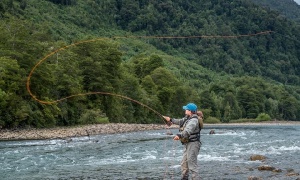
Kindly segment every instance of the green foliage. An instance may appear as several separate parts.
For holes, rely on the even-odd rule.
[[[283,15],[290,19],[293,19],[299,22],[300,22],[300,17],[299,6],[295,1],[277,0],[250,0],[256,3],[264,6],[264,7],[272,9],[279,12]]]
[[[177,78],[168,70],[164,68],[160,67],[156,69],[150,74],[150,75],[153,81],[157,87],[157,96],[163,107],[163,109],[162,113],[166,113],[170,112],[172,108],[171,103],[172,105],[172,99],[175,93],[175,87],[176,89],[179,85],[179,82]]]
[[[69,5],[75,5],[77,0],[47,0],[56,4]]]
[[[283,119],[297,120],[298,118],[296,117],[297,111],[299,111],[300,104],[299,103],[296,98],[291,96],[287,94],[284,94],[278,106],[279,112],[280,112]]]
[[[7,106],[8,95],[0,88],[0,115],[1,113],[0,120],[0,124],[1,128],[3,126],[5,126],[6,122],[7,121],[3,118],[5,117],[3,109],[4,110],[5,110]]]
[[[206,123],[254,121],[254,118],[265,118],[291,120],[299,120],[300,116],[299,42],[300,36],[298,25],[281,17],[278,13],[261,8],[247,1],[200,1],[192,0],[187,2],[182,0],[174,1],[115,0],[101,1],[65,0],[34,0],[30,1],[18,0],[2,0],[0,4],[0,126],[8,128],[32,126],[41,127],[67,126],[81,124],[116,122],[135,123],[162,123],[161,119],[152,111],[139,104],[141,102],[160,113],[175,117],[183,115],[182,105],[192,101],[203,111]],[[26,91],[26,78],[35,64],[49,53],[66,46],[67,48],[51,55],[41,63],[31,76],[30,87],[35,97],[47,101],[52,101],[76,94],[95,92],[94,95],[74,97],[51,105],[42,105],[34,101]],[[226,36],[256,33],[270,29],[276,32],[265,35],[236,38],[205,38],[159,39],[160,36],[177,36],[222,35]],[[132,101],[109,95],[97,94],[96,92],[106,92],[123,95],[140,102]],[[98,39],[87,43],[67,46],[72,43],[89,39]],[[132,38],[143,35],[152,36],[158,38]]]
[[[106,115],[102,113],[99,109],[89,109],[82,113],[78,123],[81,124],[102,124],[109,123],[108,117],[106,117]]]
[[[16,60],[11,59],[7,57],[0,57],[0,65],[1,63],[0,72],[0,94],[1,98],[0,103],[1,108],[0,109],[0,119],[4,120],[5,123],[1,122],[6,126],[16,126],[28,116],[28,109],[24,107],[24,103],[21,97],[16,93],[20,93],[22,92],[21,87],[22,79],[21,74],[25,73],[23,71],[18,64]]]
[[[149,74],[157,68],[165,66],[163,64],[163,60],[160,56],[156,55],[151,55],[150,57],[142,58],[144,57],[137,58],[133,60],[134,65],[135,63],[134,70],[135,68],[135,73],[138,77],[142,78]]]
[[[204,118],[204,123],[206,120],[206,118],[211,116],[212,110],[210,109],[201,109],[203,108],[199,109],[202,111]],[[199,107],[198,106],[198,108],[199,108]]]
[[[267,121],[271,120],[271,118],[268,114],[264,113],[260,113],[256,118],[256,121],[260,122],[261,121]]]
[[[223,111],[223,122],[227,122],[232,119],[237,119],[242,116],[242,112],[239,106],[237,99],[233,93],[234,92],[227,92],[224,97],[223,103],[222,104],[224,108]]]
[[[251,87],[246,86],[242,86],[237,95],[238,100],[240,105],[243,107],[242,112],[244,117],[249,118],[255,118],[259,112],[261,112],[263,109],[263,104],[261,103],[265,102],[260,100],[262,100],[261,97],[262,97],[260,93],[255,89]]]
[[[296,67],[299,67],[299,60],[297,60],[299,41],[294,40],[293,36],[287,35],[293,32],[297,32],[295,36],[299,36],[299,29],[295,24],[283,18],[276,12],[266,10],[246,1],[204,1],[200,3],[194,0],[188,3],[180,1],[174,1],[162,2],[158,1],[152,2],[144,2],[141,6],[141,1],[123,1],[118,4],[118,11],[116,11],[116,23],[126,31],[137,32],[146,32],[151,35],[161,36],[162,35],[182,36],[217,35],[231,35],[252,34],[258,32],[269,30],[277,31],[269,35],[243,38],[239,40],[230,38],[224,39],[219,38],[209,39],[204,38],[200,39],[175,40],[173,39],[162,41],[153,40],[151,43],[160,49],[172,54],[177,54],[176,50],[186,55],[187,58],[207,68],[232,74],[240,74],[259,75],[271,78],[280,82],[299,85],[299,74]]]
[[[207,116],[212,116],[216,117],[217,113],[217,110],[216,103],[213,98],[211,93],[207,90],[204,90],[200,95],[200,107],[206,109],[210,109],[211,111],[211,113]]]
[[[208,117],[207,119],[206,117],[204,122],[208,124],[217,124],[222,122],[217,118],[215,117]]]

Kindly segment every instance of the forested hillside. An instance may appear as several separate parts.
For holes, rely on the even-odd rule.
[[[300,22],[300,5],[299,5],[293,0],[250,0],[252,1],[267,8],[277,11],[282,15],[290,19]]]
[[[300,41],[299,24],[284,18],[277,13],[258,6],[247,0],[235,0],[231,2],[220,0],[193,0],[189,1],[179,0],[158,1],[130,0],[2,0],[0,6],[0,126],[7,128],[22,127],[47,127],[109,122],[142,123],[162,123],[160,117],[152,111],[137,103],[116,96],[104,95],[96,92],[106,92],[126,96],[147,105],[162,114],[177,117],[183,116],[182,105],[191,101],[197,103],[206,116],[205,121],[226,122],[239,119],[248,119],[267,120],[271,119],[300,120]],[[30,78],[30,88],[35,98],[50,102],[73,95],[94,92],[96,94],[85,96],[78,96],[54,103],[46,104],[39,103],[32,98],[26,88],[27,77],[36,63],[40,63]],[[257,35],[260,31],[266,33]]]

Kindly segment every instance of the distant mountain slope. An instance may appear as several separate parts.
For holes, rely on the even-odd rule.
[[[298,57],[300,56],[300,37],[300,30],[294,22],[289,20],[282,16],[277,12],[262,8],[250,1],[240,0],[229,1],[217,0],[204,0],[200,1],[194,0],[187,1],[180,0],[163,2],[157,1],[152,2],[142,1],[117,1],[116,22],[123,30],[141,34],[145,34],[159,36],[197,36],[201,35],[210,36],[213,38],[192,38],[183,40],[177,39],[171,39],[163,41],[149,41],[155,46],[173,55],[182,55],[190,60],[199,64],[209,69],[219,72],[223,71],[230,74],[247,74],[253,76],[261,76],[268,77],[280,82],[288,84],[300,84],[300,61]],[[236,38],[218,38],[212,36],[223,36],[252,34],[263,31],[274,31],[268,35],[252,37]]]
[[[191,101],[196,102],[204,113],[207,121],[216,122],[228,122],[234,119],[257,118],[261,120],[277,119],[300,120],[300,29],[297,23],[284,17],[277,12],[263,8],[248,0],[168,0],[164,1],[128,0],[1,0],[0,8],[0,126],[7,127],[38,127],[106,122],[108,117],[111,122],[146,123],[161,122],[153,113],[145,111],[141,106],[109,97],[96,95],[80,97],[48,106],[42,106],[30,98],[25,86],[26,77],[36,62],[50,52],[55,53],[33,73],[31,87],[36,97],[47,100],[56,100],[75,93],[105,91],[125,95],[153,107],[162,114],[178,117],[182,115],[182,110],[179,105]],[[73,42],[93,39],[87,43],[78,44]],[[59,47],[71,47],[64,50]]]
[[[300,22],[300,5],[298,4],[293,0],[250,0],[254,2],[256,2],[255,3],[279,12],[279,13],[288,18],[294,20],[298,22]]]
[[[141,0],[115,0],[97,1],[69,0],[26,1],[22,0],[20,4],[10,4],[8,0],[0,2],[0,12],[4,17],[6,13],[1,13],[1,9],[6,9],[9,13],[20,14],[38,24],[45,24],[54,39],[63,39],[71,42],[87,38],[87,36],[108,36],[133,35],[160,36],[228,36],[253,34],[264,31],[272,31],[272,33],[258,36],[252,36],[240,38],[228,38],[224,37],[175,39],[160,40],[156,39],[149,39],[148,42],[163,51],[172,55],[181,56],[202,66],[213,71],[237,75],[261,76],[275,80],[279,82],[291,85],[295,84],[300,85],[300,28],[295,22],[287,19],[278,13],[258,6],[249,0],[236,0],[232,1],[216,0],[188,0],[151,1]],[[295,2],[288,0],[287,3],[279,1],[287,7],[295,7]]]

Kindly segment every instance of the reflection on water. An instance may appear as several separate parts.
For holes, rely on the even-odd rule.
[[[0,142],[0,169],[1,179],[5,180],[22,179],[175,179],[180,179],[180,163],[182,156],[183,148],[180,142],[176,142],[172,140],[172,136],[166,134],[167,130],[149,131],[108,135],[100,135],[88,137],[81,137],[64,140],[7,141]],[[246,179],[250,176],[256,176],[265,179],[296,179],[297,177],[290,177],[286,176],[287,170],[292,169],[296,172],[300,172],[300,152],[299,134],[300,126],[282,126],[270,125],[268,126],[207,126],[201,132],[201,136],[202,146],[198,157],[199,165],[199,169],[202,179]],[[270,165],[283,170],[281,173],[277,173],[266,171],[261,172],[256,169],[261,165]],[[266,162],[254,161],[250,161],[250,156],[254,154],[259,154],[267,157]],[[215,130],[216,134],[208,135],[211,129]],[[176,134],[178,130],[172,129],[172,133]]]

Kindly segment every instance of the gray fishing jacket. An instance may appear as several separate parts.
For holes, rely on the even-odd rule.
[[[198,116],[195,114],[194,114],[191,116],[185,117],[181,119],[171,119],[171,122],[180,126],[180,130],[181,129],[179,134],[176,134],[181,138],[185,138],[190,140],[191,141],[200,140],[200,127],[198,119]]]

